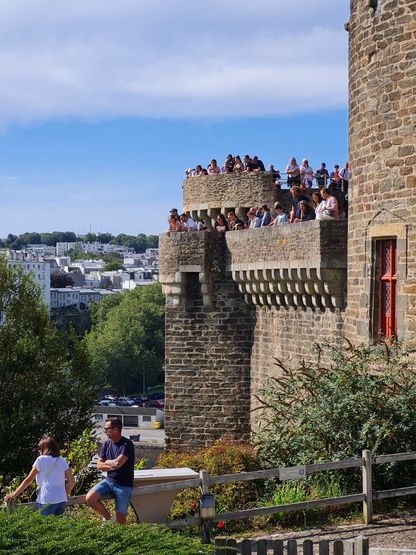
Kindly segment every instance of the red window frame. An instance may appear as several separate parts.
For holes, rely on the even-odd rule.
[[[379,283],[379,316],[380,332],[382,337],[389,338],[397,336],[396,303],[397,276],[396,269],[396,254],[397,250],[396,239],[385,239],[378,241],[379,247],[378,253],[380,266]]]

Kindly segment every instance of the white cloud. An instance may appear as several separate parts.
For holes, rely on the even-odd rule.
[[[342,24],[348,17],[346,0],[339,4],[330,0],[259,0],[255,2],[231,0],[117,0],[72,0],[66,4],[50,0],[0,0],[2,15],[0,22],[0,126],[16,121],[23,123],[64,117],[107,118],[123,116],[156,117],[186,117],[269,116],[345,106],[347,94],[347,37]]]

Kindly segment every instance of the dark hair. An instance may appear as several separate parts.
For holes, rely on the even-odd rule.
[[[39,452],[40,450],[41,455],[49,455],[53,457],[60,457],[60,450],[58,445],[56,441],[52,438],[48,436],[43,436],[40,440],[38,446]]]
[[[121,419],[117,418],[107,418],[105,422],[110,422],[112,427],[114,428],[118,428],[121,432],[122,428],[122,423]]]
[[[274,205],[274,209],[283,209],[281,204],[278,202],[277,201]]]
[[[321,188],[320,191],[321,196],[323,193],[327,193],[325,194],[330,195],[330,193],[329,189],[324,187],[325,188]]]
[[[311,199],[313,203],[317,205],[322,201],[322,197],[319,191],[314,191],[311,196]],[[316,195],[318,197],[318,201],[315,203],[314,199],[314,195]]]
[[[268,212],[269,209],[267,205],[268,204],[263,204],[261,207],[265,210],[267,210]]]

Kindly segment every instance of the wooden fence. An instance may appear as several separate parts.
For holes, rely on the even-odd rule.
[[[234,538],[222,537],[216,537],[214,543],[215,551],[215,555],[235,555],[239,552],[243,555],[267,555],[273,553],[273,555],[284,555],[284,544],[283,540],[267,540],[263,539],[256,541],[246,539],[242,540],[240,547]],[[329,555],[330,551],[330,544],[329,540],[322,540],[318,542],[315,548],[312,540],[305,540],[300,544],[294,539],[288,539],[286,546],[286,551],[287,555]],[[360,536],[351,540],[334,540],[331,552],[334,555],[369,555],[369,545],[368,538]]]
[[[370,450],[364,450],[361,457],[352,459],[287,468],[264,470],[217,476],[210,476],[207,471],[201,469],[199,478],[134,488],[132,494],[134,496],[172,491],[178,491],[189,488],[199,487],[201,492],[201,499],[210,495],[210,487],[217,484],[232,483],[241,481],[262,480],[269,478],[277,478],[281,480],[303,478],[311,474],[327,471],[350,468],[361,467],[362,471],[362,491],[355,494],[288,504],[248,509],[233,512],[215,513],[214,507],[209,514],[176,520],[167,521],[166,526],[172,529],[190,526],[200,526],[203,541],[209,541],[209,529],[211,524],[221,521],[230,521],[244,519],[264,515],[312,509],[316,507],[343,505],[362,502],[364,523],[368,524],[372,521],[373,513],[373,500],[377,500],[416,494],[416,486],[377,491],[373,491],[372,482],[372,466],[397,461],[407,461],[416,460],[416,452],[399,453],[386,455],[372,456]],[[85,496],[69,497],[69,505],[85,503]]]

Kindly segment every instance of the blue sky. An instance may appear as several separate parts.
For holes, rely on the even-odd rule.
[[[347,155],[347,36],[343,26],[348,17],[348,1],[318,0],[260,0],[256,2],[168,0],[71,0],[69,7],[50,0],[2,0],[0,27],[0,171],[0,237],[30,231],[71,230],[81,234],[90,231],[120,233],[159,233],[165,230],[167,213],[173,206],[181,208],[181,184],[185,168],[200,163],[205,166],[213,156],[222,162],[227,153],[255,155],[283,170],[290,156],[307,157],[314,169],[322,162],[343,164]]]

